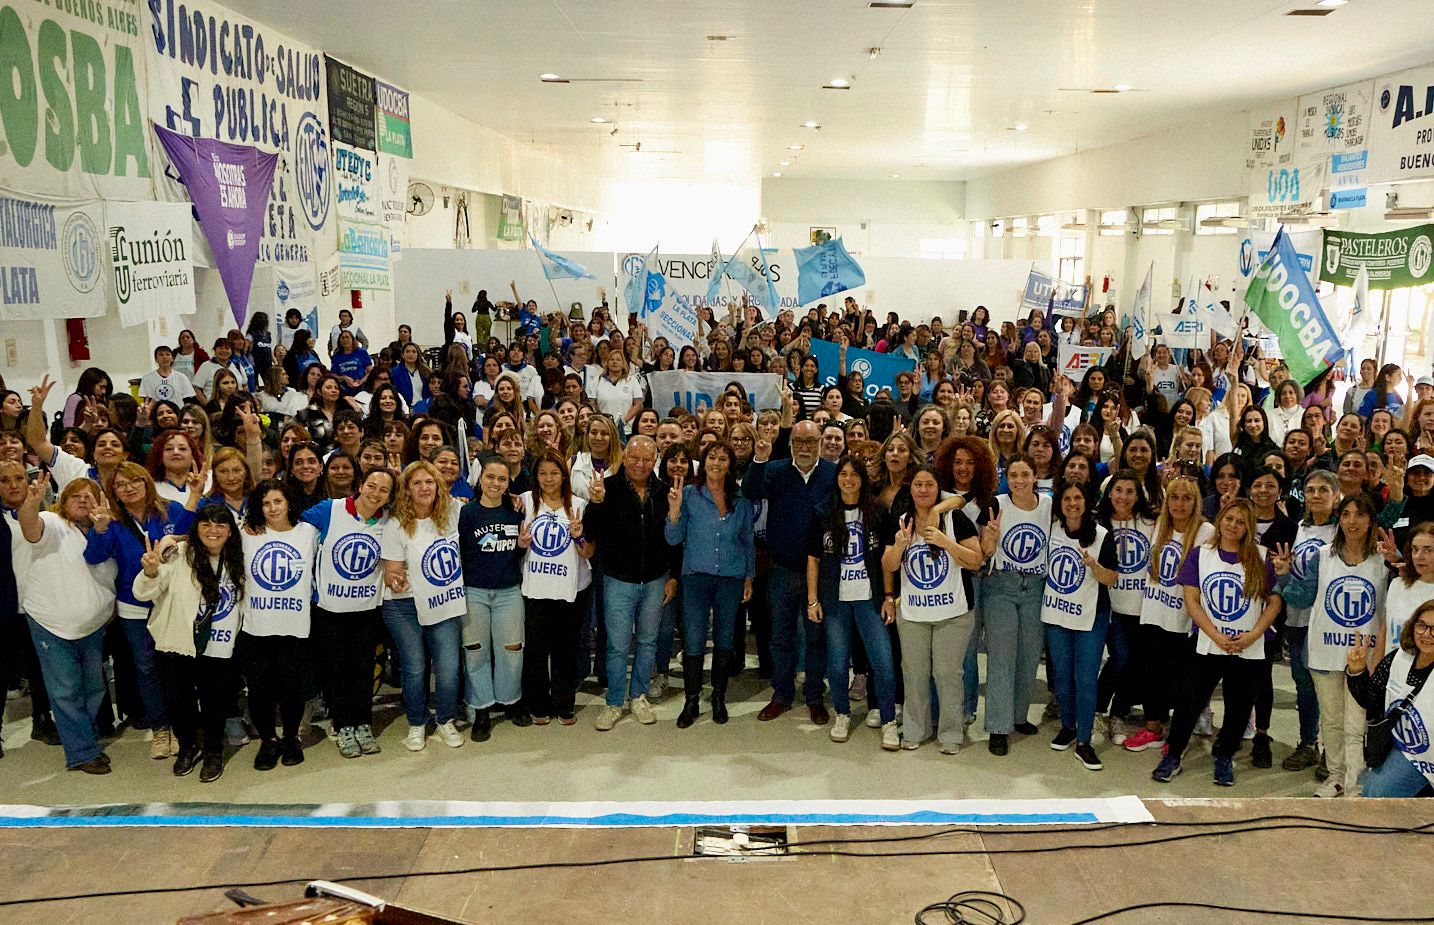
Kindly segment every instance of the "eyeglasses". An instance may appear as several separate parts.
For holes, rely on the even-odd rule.
[[[1430,624],[1423,621],[1418,621],[1413,624],[1413,631],[1415,634],[1434,635],[1434,624]]]

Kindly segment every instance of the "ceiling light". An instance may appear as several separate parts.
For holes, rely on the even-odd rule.
[[[840,78],[835,78],[828,82],[827,86],[838,88],[845,88],[851,86],[848,80]]]
[[[820,124],[814,121],[809,120],[802,123],[802,127],[808,129],[820,129]]]
[[[875,9],[909,9],[914,6],[916,0],[870,0],[867,7]]]
[[[899,179],[900,175],[898,174],[893,173],[888,176],[892,179]]]
[[[1318,6],[1331,8],[1346,5],[1349,0],[1318,0],[1316,5]]]
[[[779,166],[785,167],[790,166],[791,162],[790,160],[783,160],[779,162]]]
[[[1132,85],[1122,83],[1116,85],[1112,88],[1115,92],[1120,93],[1131,91]]]
[[[772,173],[772,177],[777,178],[783,177],[782,176],[782,172],[778,171]]]
[[[1020,132],[1024,132],[1028,130],[1029,126],[1025,123],[1017,123],[1011,127],[1013,131]]]
[[[590,119],[590,123],[597,124],[602,124],[608,121],[605,117],[599,116],[595,116]]]
[[[563,79],[559,75],[552,73],[544,73],[540,75],[540,80],[544,82],[563,82]]]
[[[804,150],[804,145],[799,144],[787,145],[787,150],[796,152]]]

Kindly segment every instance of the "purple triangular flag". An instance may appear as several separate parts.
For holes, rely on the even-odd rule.
[[[247,316],[247,302],[258,255],[267,200],[270,194],[278,155],[251,147],[176,133],[155,124],[153,128],[189,194],[201,228],[209,242],[238,327],[243,329]]]

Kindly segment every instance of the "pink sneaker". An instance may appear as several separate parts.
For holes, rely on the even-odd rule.
[[[1126,738],[1122,746],[1127,750],[1134,752],[1140,752],[1163,744],[1163,736],[1146,728]]]

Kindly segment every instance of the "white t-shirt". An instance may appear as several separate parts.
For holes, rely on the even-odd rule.
[[[237,636],[240,610],[235,587],[231,575],[226,571],[221,575],[219,584],[220,594],[219,600],[211,619],[210,637],[203,653],[203,657],[228,658],[232,656]],[[218,568],[220,563],[217,557],[211,557],[211,567]],[[202,614],[203,604],[201,600],[201,613],[195,615],[196,619]]]
[[[596,404],[599,411],[610,416],[616,421],[622,421],[635,400],[641,400],[642,394],[634,388],[632,379],[624,379],[614,382],[604,375],[595,380],[591,380],[588,391]]]
[[[152,370],[143,377],[140,384],[140,397],[144,399],[163,400],[171,401],[177,405],[182,403],[185,398],[195,397],[194,389],[188,377],[177,369],[172,369],[169,377],[161,376],[157,370]]]
[[[308,407],[308,400],[305,395],[291,388],[285,387],[282,397],[276,398],[266,391],[261,391],[258,396],[260,408],[265,414],[279,414],[291,417]]]
[[[1170,406],[1174,404],[1180,394],[1178,369],[1173,365],[1162,369],[1157,366],[1152,366],[1150,373],[1150,381],[1155,391],[1162,395]]]
[[[207,397],[212,398],[210,391],[215,377],[220,370],[228,367],[211,358],[200,366],[193,377],[192,384],[195,389],[204,392]]]
[[[243,633],[254,636],[286,636],[305,638],[309,637],[314,575],[313,566],[319,532],[310,524],[301,523],[284,532],[267,530],[255,537],[244,531],[241,536],[247,572],[243,602]]]
[[[544,600],[574,601],[577,593],[591,584],[591,568],[589,562],[580,556],[569,529],[570,519],[565,511],[553,508],[539,502],[536,511],[533,492],[526,492],[521,496],[532,542],[525,554],[522,569],[522,592],[525,597]],[[582,498],[572,497],[573,520],[581,521],[586,504]]]
[[[1384,649],[1385,653],[1399,649],[1399,637],[1404,626],[1419,606],[1426,602],[1434,599],[1434,584],[1417,579],[1408,586],[1402,577],[1391,580],[1386,591],[1384,612],[1385,640]]]
[[[1051,496],[1038,494],[1036,507],[1028,512],[1016,506],[1009,495],[1001,495],[996,498],[999,512],[1000,537],[991,561],[992,572],[1013,571],[1027,574],[1044,575],[1046,567],[1048,540],[1051,528],[1053,503]]]
[[[1100,585],[1093,570],[1084,563],[1083,551],[1098,558],[1107,534],[1106,527],[1097,525],[1092,545],[1085,550],[1066,531],[1063,524],[1058,521],[1052,524],[1046,580],[1043,588],[1041,618],[1042,623],[1081,632],[1092,631],[1097,614]]]
[[[59,515],[47,510],[39,513],[42,524],[42,535],[38,542],[31,544],[30,558],[23,590],[22,610],[49,632],[66,640],[82,639],[105,626],[113,612],[117,566],[112,559],[92,567],[85,562],[86,534]],[[12,530],[20,530],[17,520],[11,524]]]
[[[396,594],[385,587],[384,600],[413,599],[420,625],[431,626],[466,613],[466,595],[464,590],[458,534],[459,504],[450,504],[448,522],[440,529],[431,517],[416,521],[412,536],[406,532],[398,520],[390,518],[384,529],[380,545],[382,560],[401,562],[406,566],[410,590]]]
[[[867,529],[861,522],[861,511],[859,507],[853,507],[845,511],[846,533],[839,563],[839,591],[838,600],[843,602],[869,600],[873,597],[870,577],[866,562],[867,544]]]

